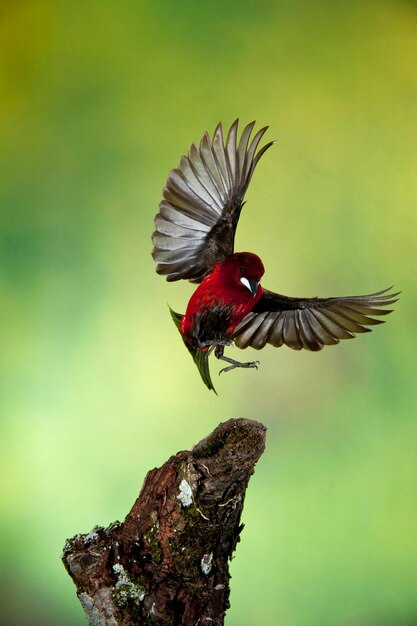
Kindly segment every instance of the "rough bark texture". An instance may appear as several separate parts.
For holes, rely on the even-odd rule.
[[[95,527],[89,534],[76,536],[66,542],[62,560],[77,588],[77,594],[85,610],[90,626],[124,626],[143,625],[166,626],[223,626],[225,612],[229,605],[229,580],[228,563],[239,539],[242,528],[240,520],[247,485],[256,463],[264,450],[266,428],[260,423],[245,419],[232,419],[222,424],[190,451],[179,452],[162,466],[149,472],[139,496],[123,523],[115,522],[107,528]]]

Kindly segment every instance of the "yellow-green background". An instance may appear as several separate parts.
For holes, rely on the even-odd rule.
[[[0,179],[1,495],[1,621],[7,625],[82,626],[85,618],[59,557],[65,538],[124,517],[137,495],[146,471],[199,440],[226,418],[242,416],[259,419],[268,426],[267,449],[250,484],[243,516],[246,526],[232,566],[231,608],[226,617],[227,626],[400,626],[417,624],[417,555],[416,290],[417,232],[416,203],[417,10],[414,1],[308,1],[91,1],[3,0],[0,4]],[[260,371],[236,371],[218,378],[218,363],[211,363],[219,397],[206,390],[170,318],[166,303],[183,312],[193,286],[167,283],[155,273],[150,253],[153,221],[167,174],[191,143],[221,120],[228,126],[236,117],[271,124],[266,138],[278,140],[256,171],[238,231],[236,248],[261,254],[266,268],[263,285],[290,295],[338,295],[371,292],[395,283],[404,293],[388,323],[371,334],[315,355],[268,347],[262,353]]]

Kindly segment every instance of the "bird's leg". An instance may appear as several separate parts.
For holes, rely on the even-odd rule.
[[[207,340],[209,341],[199,342],[198,346],[199,348],[208,347],[222,347],[229,346],[232,344],[232,340]]]
[[[239,362],[224,355],[224,345],[218,345],[215,349],[215,357],[221,360],[231,364],[229,366],[224,368],[220,370],[219,375],[223,372],[227,372],[239,367],[240,368],[254,368],[258,369],[260,363],[259,361],[243,362]]]

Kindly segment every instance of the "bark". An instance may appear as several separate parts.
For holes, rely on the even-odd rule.
[[[76,536],[66,542],[62,560],[74,582],[90,626],[130,626],[143,625],[166,626],[223,626],[225,612],[229,605],[229,578],[228,564],[243,528],[240,522],[246,488],[255,465],[264,450],[266,428],[261,423],[246,419],[232,419],[221,424],[207,437],[189,451],[182,451],[171,457],[163,466],[148,473],[139,496],[123,523],[115,522],[107,528],[95,527],[89,534]]]

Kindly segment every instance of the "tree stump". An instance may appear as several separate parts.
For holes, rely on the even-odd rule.
[[[123,523],[115,522],[105,529],[97,526],[89,533],[67,540],[62,559],[76,586],[78,596],[91,626],[131,626],[144,625],[167,626],[223,626],[225,612],[229,605],[229,562],[243,527],[240,523],[246,489],[256,463],[264,450],[266,428],[261,423],[247,419],[232,419],[222,424],[189,451],[182,451],[171,457],[162,467],[151,470],[147,475],[140,494]]]

